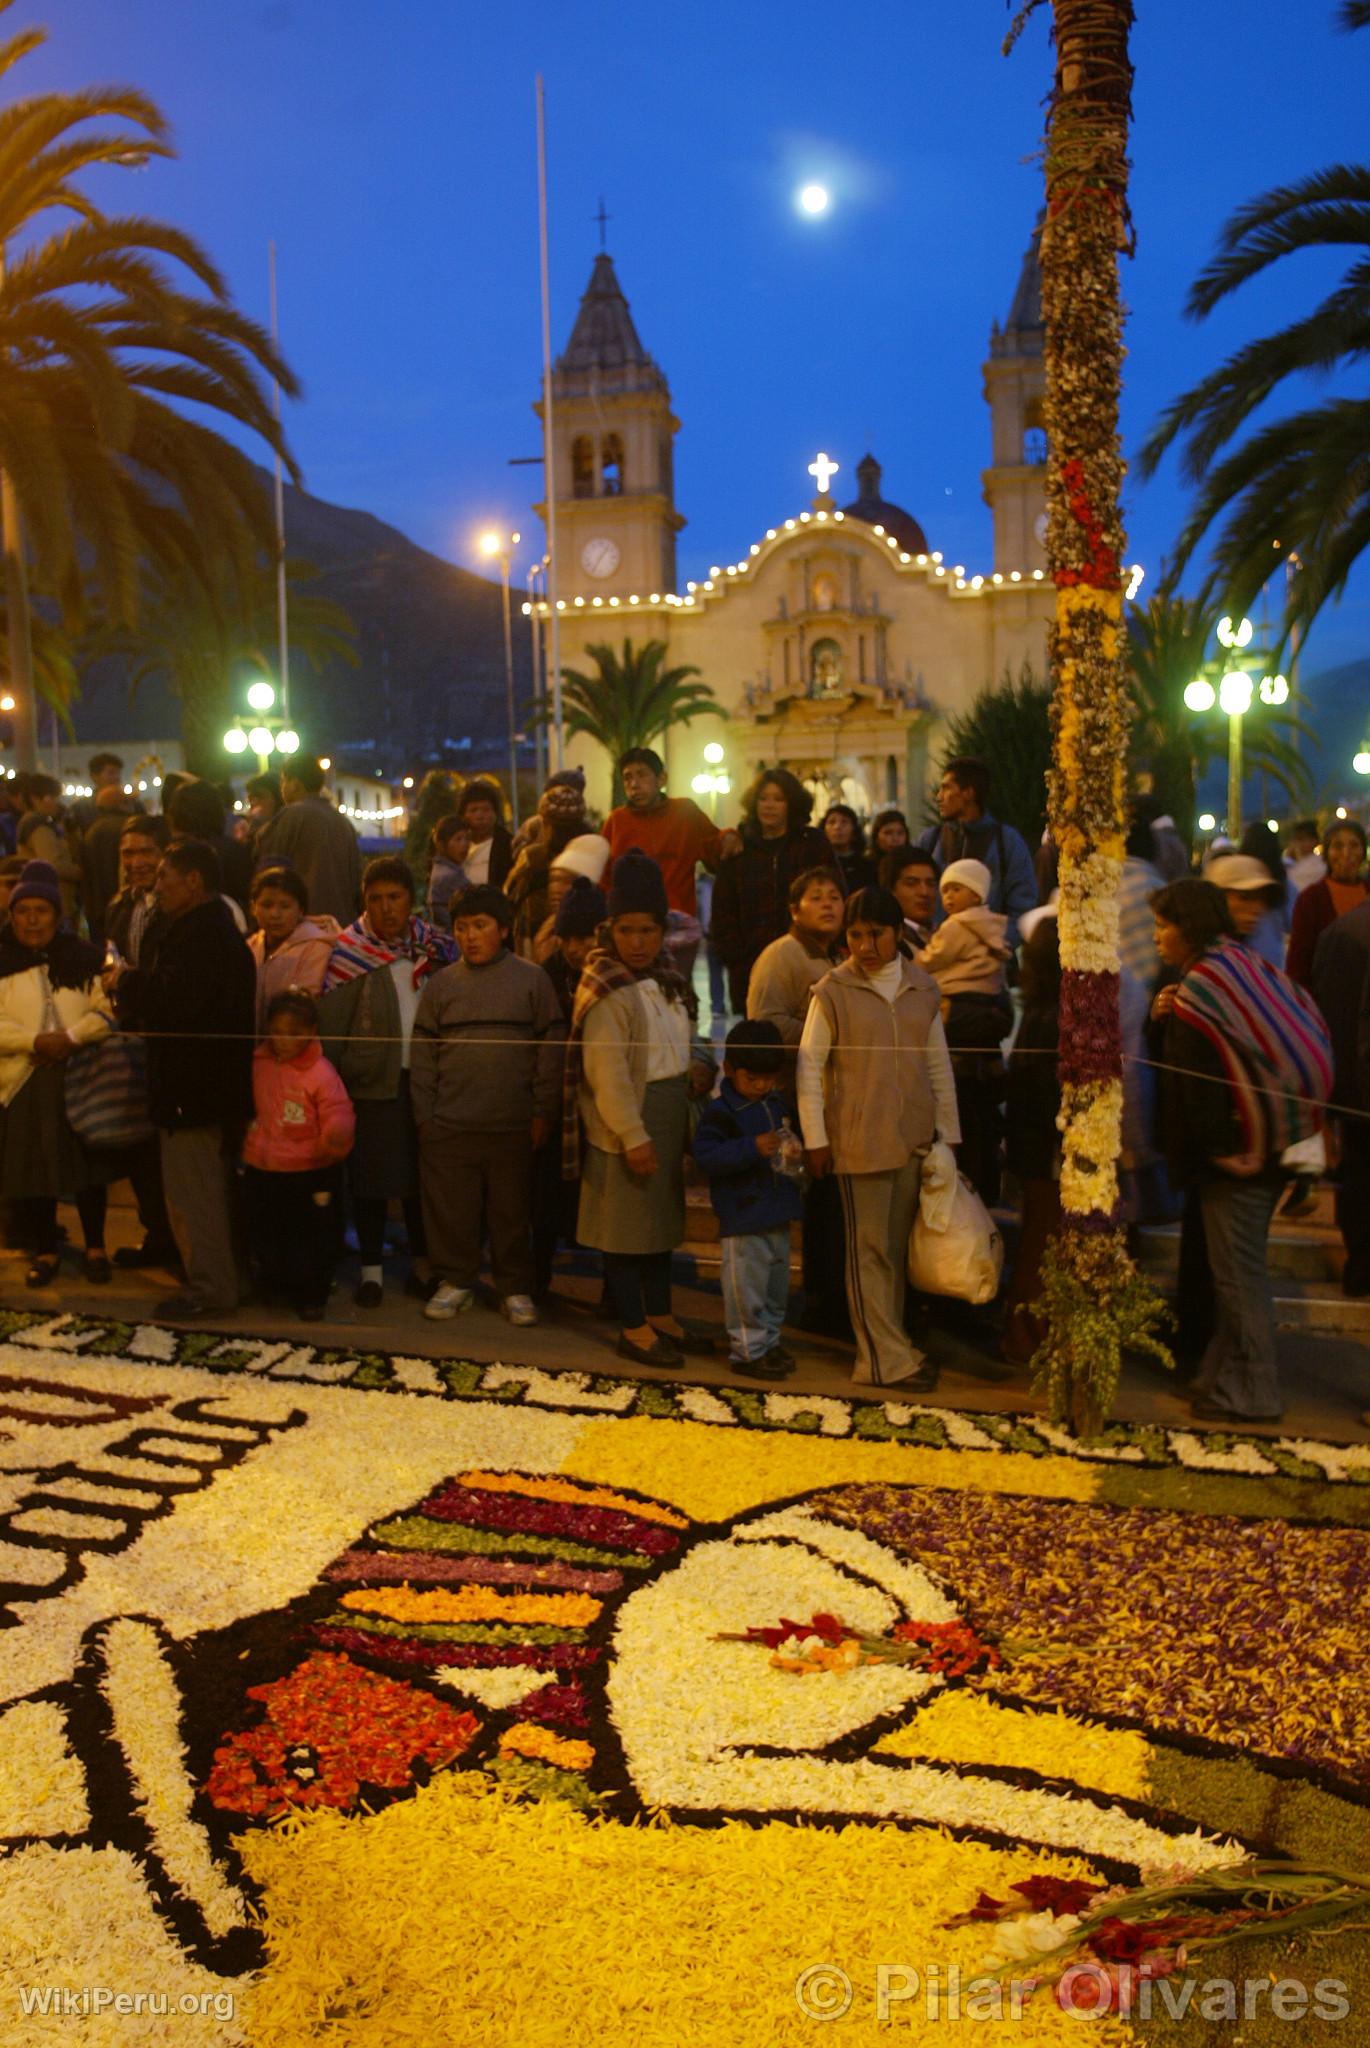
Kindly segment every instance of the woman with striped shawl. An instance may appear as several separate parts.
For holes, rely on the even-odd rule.
[[[403,1204],[411,1263],[405,1291],[427,1301],[437,1286],[428,1267],[420,1199],[418,1142],[410,1098],[410,1041],[425,980],[457,957],[454,942],[414,913],[416,886],[412,871],[399,856],[380,856],[369,862],[362,877],[363,914],[336,938],[318,1006],[325,1053],[342,1077],[356,1110],[356,1139],[349,1166],[350,1190],[362,1272],[354,1298],[358,1307],[377,1308],[383,1300],[383,1254],[389,1206],[393,1199]]]
[[[1286,1151],[1318,1129],[1332,1080],[1328,1030],[1311,998],[1284,973],[1236,941],[1223,895],[1210,881],[1182,878],[1153,897],[1157,949],[1166,967],[1179,972],[1179,980],[1159,992],[1153,1012],[1167,1018],[1161,1079],[1166,1150],[1172,1170],[1201,1212],[1214,1300],[1214,1329],[1195,1382],[1192,1411],[1199,1420],[1275,1421],[1283,1414],[1266,1248],[1271,1220],[1288,1173],[1281,1163]]]

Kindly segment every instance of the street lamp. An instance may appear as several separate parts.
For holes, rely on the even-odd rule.
[[[266,774],[272,752],[288,757],[298,751],[301,743],[299,733],[285,724],[284,718],[272,715],[277,700],[275,686],[266,677],[257,677],[248,686],[245,694],[249,710],[254,716],[250,728],[239,718],[223,735],[223,745],[228,754],[241,755],[250,750],[256,754],[260,773]]]
[[[519,823],[519,793],[510,593],[511,551],[521,538],[520,533],[489,530],[481,535],[478,543],[481,554],[488,559],[499,559],[502,587],[510,777],[510,793],[513,825],[517,830]]]
[[[1225,615],[1217,622],[1216,635],[1224,654],[1221,673],[1216,684],[1206,675],[1196,676],[1184,689],[1183,700],[1187,708],[1198,715],[1217,709],[1227,717],[1229,723],[1227,833],[1235,840],[1240,839],[1243,771],[1243,720],[1258,697],[1263,706],[1278,707],[1288,703],[1291,685],[1283,674],[1263,674],[1257,684],[1246,670],[1238,665],[1237,657],[1250,646],[1256,632],[1250,618]]]
[[[716,817],[718,796],[731,794],[731,780],[724,768],[725,750],[721,743],[714,741],[705,745],[702,752],[707,768],[692,779],[691,787],[695,794],[709,798],[711,815]]]

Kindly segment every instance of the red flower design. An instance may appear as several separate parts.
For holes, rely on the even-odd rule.
[[[398,1791],[415,1781],[417,1766],[433,1769],[450,1763],[468,1747],[480,1727],[477,1718],[400,1682],[363,1669],[345,1657],[316,1653],[284,1678],[248,1689],[248,1697],[265,1707],[257,1725],[231,1735],[218,1747],[205,1789],[216,1807],[250,1815],[277,1815],[294,1808],[352,1806],[364,1785]]]

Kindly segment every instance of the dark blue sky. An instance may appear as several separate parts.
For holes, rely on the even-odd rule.
[[[612,216],[608,242],[645,343],[667,370],[682,428],[677,445],[682,579],[735,556],[812,494],[805,466],[820,446],[843,465],[834,492],[855,495],[854,463],[869,445],[885,464],[885,493],[910,508],[948,558],[990,567],[989,515],[979,496],[988,435],[979,377],[991,319],[1005,314],[1041,192],[1036,152],[1050,68],[1044,13],[1006,61],[999,47],[1010,14],[1000,0],[758,1],[730,9],[647,0],[527,0],[512,8],[459,0],[60,0],[8,16],[51,20],[50,45],[19,74],[26,90],[120,79],[148,89],[175,123],[179,161],[107,178],[102,198],[188,226],[225,268],[244,308],[266,317],[266,241],[279,244],[284,348],[306,386],[289,426],[310,490],[377,513],[435,551],[469,562],[480,523],[502,513],[533,539],[531,471],[506,464],[540,448],[532,411],[540,374],[532,78],[545,72],[549,106],[554,344],[565,339],[598,242],[592,218],[602,193]],[[1133,442],[1167,399],[1241,341],[1304,309],[1339,270],[1316,257],[1246,291],[1200,329],[1181,320],[1182,297],[1230,207],[1266,186],[1369,151],[1370,35],[1336,35],[1329,0],[1141,0],[1136,36],[1135,260],[1123,266],[1131,317],[1124,428]],[[1155,483],[1129,492],[1129,553],[1155,572],[1184,504],[1174,462]],[[1310,666],[1323,668],[1370,651],[1370,570],[1315,631]],[[800,219],[792,193],[808,177],[828,181],[836,203],[819,223]]]

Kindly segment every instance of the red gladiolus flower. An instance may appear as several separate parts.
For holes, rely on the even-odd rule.
[[[1063,1880],[1046,1875],[1036,1874],[1027,1880],[1014,1884],[1012,1888],[1023,1896],[1034,1911],[1050,1911],[1053,1915],[1080,1914],[1085,1911],[1090,1900],[1105,1888],[1082,1880]]]

